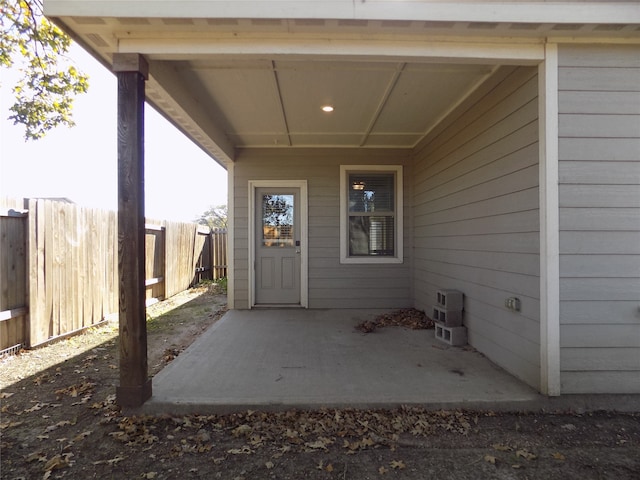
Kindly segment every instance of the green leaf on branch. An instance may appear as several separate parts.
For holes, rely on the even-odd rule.
[[[25,140],[33,140],[41,138],[51,129],[63,125],[70,127],[74,125],[72,117],[73,101],[76,95],[86,93],[88,89],[88,77],[77,70],[67,55],[71,42],[69,36],[42,15],[42,0],[0,0],[0,67],[13,68],[19,73],[19,80],[12,87],[14,102],[9,109],[11,113],[9,119],[25,128]]]

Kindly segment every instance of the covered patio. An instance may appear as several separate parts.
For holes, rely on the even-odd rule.
[[[435,339],[433,330],[413,330],[401,327],[387,327],[365,334],[355,329],[356,325],[383,312],[379,310],[336,309],[255,309],[230,311],[153,379],[153,396],[142,407],[142,412],[151,414],[224,413],[249,409],[278,410],[293,408],[347,407],[360,408],[390,408],[402,405],[413,405],[431,408],[466,408],[497,410],[520,410],[538,406],[546,398],[507,373],[470,347],[453,347]]]
[[[638,11],[633,2],[590,2],[587,9],[575,2],[508,2],[499,9],[491,2],[391,1],[277,2],[198,1],[198,8],[186,11],[181,2],[47,0],[46,13],[118,76],[118,120],[120,351],[119,405],[159,411],[168,406],[196,411],[276,405],[304,406],[421,404],[477,407],[538,398],[534,390],[544,395],[638,393],[638,328],[637,131],[630,127],[637,110],[630,98],[636,92]],[[229,171],[229,308],[236,309],[151,382],[147,371],[144,278],[144,102],[149,102]],[[391,330],[365,336],[352,332],[365,308],[430,308],[440,289],[456,289],[464,294],[464,324],[469,342],[479,353],[433,344],[432,333]],[[287,233],[282,243],[271,241],[274,223]],[[263,311],[266,305],[310,308]]]

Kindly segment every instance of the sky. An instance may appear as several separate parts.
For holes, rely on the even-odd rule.
[[[66,197],[80,205],[117,211],[117,85],[115,76],[75,44],[69,54],[79,69],[90,76],[88,93],[77,97],[74,104],[73,116],[76,126],[72,128],[60,127],[50,131],[43,139],[25,142],[23,128],[7,120],[12,102],[11,81],[16,76],[15,71],[0,68],[0,197]],[[227,173],[221,166],[168,122],[147,104],[145,111],[145,217],[161,220],[194,221],[210,207],[227,204]]]

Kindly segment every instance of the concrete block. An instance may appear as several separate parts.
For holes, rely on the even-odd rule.
[[[463,293],[456,290],[444,289],[437,291],[437,304],[443,308],[450,311],[453,310],[463,310]]]
[[[438,305],[433,306],[433,320],[442,324],[447,327],[456,327],[462,325],[462,310],[449,310],[442,307]]]
[[[461,346],[467,344],[467,328],[463,326],[455,327],[447,327],[441,324],[437,323],[435,325],[435,337],[436,339],[453,346]]]

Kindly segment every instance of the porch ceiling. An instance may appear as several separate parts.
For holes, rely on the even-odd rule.
[[[501,64],[536,64],[544,58],[544,42],[550,37],[626,37],[638,35],[638,22],[625,23],[624,10],[610,12],[601,5],[583,11],[569,23],[566,8],[578,13],[582,10],[548,4],[525,7],[513,4],[504,12],[496,12],[491,3],[475,2],[475,10],[442,2],[427,4],[408,2],[401,10],[392,2],[353,4],[344,0],[332,4],[336,17],[320,18],[325,2],[307,2],[301,11],[297,2],[283,2],[278,12],[272,12],[265,2],[199,2],[198,18],[189,17],[178,2],[90,2],[46,0],[45,12],[109,68],[115,52],[143,54],[151,65],[146,97],[158,110],[224,166],[233,163],[237,148],[274,147],[327,147],[414,148],[438,122]],[[244,13],[250,3],[261,18],[233,18],[228,15]],[[351,19],[338,8],[357,8]],[[335,107],[331,114],[321,111],[323,104]],[[160,10],[148,17],[151,3]],[[286,18],[307,12],[308,18]],[[401,18],[411,13],[413,21]],[[214,18],[216,11],[227,17]],[[288,11],[284,4],[299,10]]]
[[[181,85],[198,97],[198,102],[234,147],[305,147],[328,146],[351,147],[413,147],[445,113],[481,79],[491,72],[491,67],[483,65],[424,64],[403,62],[279,60],[217,60],[203,59],[171,63]],[[335,110],[328,114],[320,108],[327,104]]]

